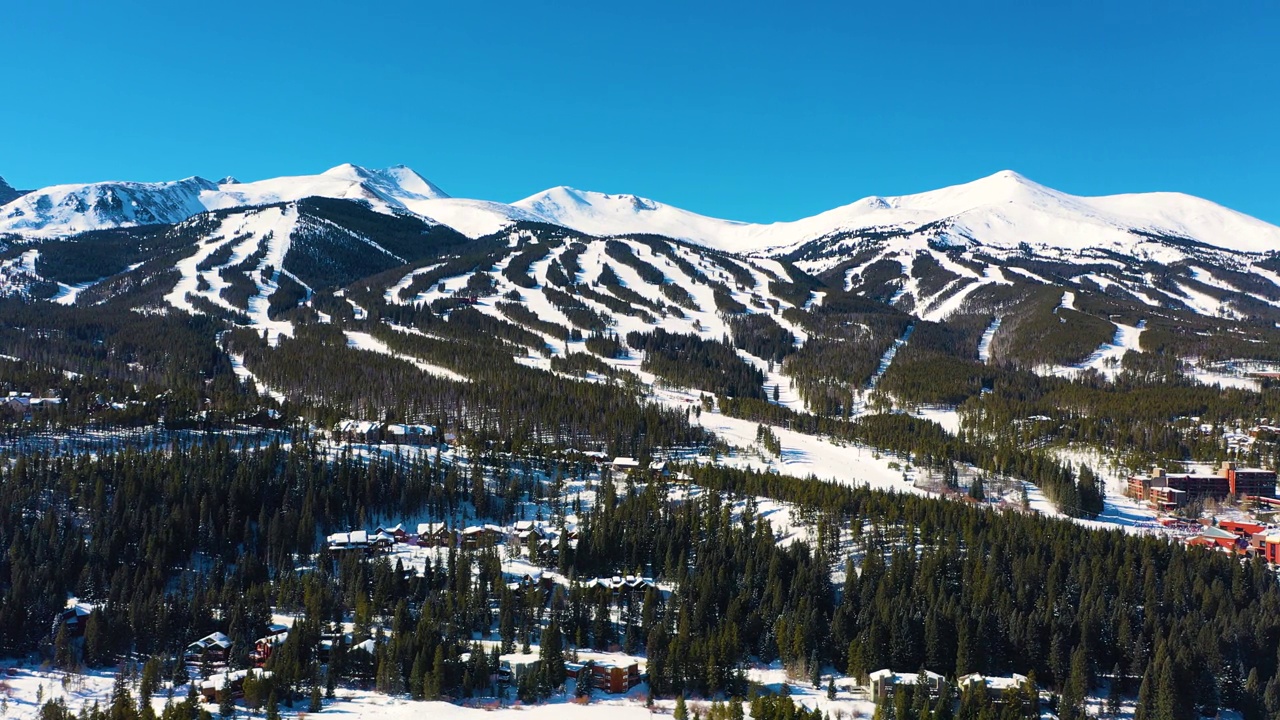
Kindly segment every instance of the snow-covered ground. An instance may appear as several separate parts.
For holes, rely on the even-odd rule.
[[[1128,352],[1141,352],[1141,336],[1146,326],[1145,320],[1141,320],[1134,326],[1115,323],[1116,331],[1112,340],[1099,346],[1092,354],[1079,364],[1068,366],[1056,366],[1048,370],[1049,374],[1061,377],[1075,377],[1088,370],[1095,370],[1109,379],[1113,379],[1120,373],[1122,359]]]
[[[368,333],[356,331],[345,331],[349,347],[387,355],[406,361],[428,374],[460,382],[469,382],[469,379],[447,368],[425,362],[415,357],[395,352],[388,346]]]
[[[980,339],[978,347],[978,356],[981,363],[989,363],[991,359],[991,345],[995,335],[999,328],[1003,320],[1002,316],[996,316],[984,331]]]

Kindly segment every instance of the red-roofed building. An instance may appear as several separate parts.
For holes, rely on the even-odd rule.
[[[1222,529],[1248,539],[1264,530],[1265,526],[1260,524],[1240,521],[1225,520],[1218,523],[1218,527]]]

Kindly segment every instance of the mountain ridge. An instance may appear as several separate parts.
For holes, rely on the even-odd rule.
[[[22,193],[0,184],[0,198],[11,195],[0,207],[0,233],[37,237],[57,237],[106,228],[178,222],[204,211],[256,206],[315,197],[359,200],[384,213],[406,212],[451,227],[471,237],[492,234],[522,221],[547,223],[596,236],[661,235],[727,252],[773,256],[798,253],[806,244],[843,237],[930,232],[932,240],[975,244],[1009,250],[1029,245],[1076,253],[1102,247],[1125,250],[1136,236],[1178,238],[1237,253],[1262,254],[1280,249],[1280,228],[1199,197],[1173,192],[1075,196],[1045,186],[1009,169],[970,182],[908,195],[866,197],[808,217],[771,223],[751,223],[710,217],[637,195],[609,193],[558,186],[511,203],[454,197],[404,164],[375,170],[347,163],[314,175],[285,176],[244,183],[229,177],[219,184],[196,177],[161,183],[108,182],[57,185]]]

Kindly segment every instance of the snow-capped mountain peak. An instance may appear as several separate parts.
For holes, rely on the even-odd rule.
[[[382,211],[418,212],[407,206],[422,201],[444,199],[449,195],[417,173],[402,165],[375,171],[346,163],[316,175],[280,177],[245,183],[228,176],[217,184],[199,177],[163,183],[109,182],[52,186],[14,199],[0,207],[0,231],[39,237],[65,236],[90,230],[158,223],[175,224],[203,211],[291,202],[310,197],[322,197],[361,200]]]
[[[756,224],[709,217],[633,194],[614,194],[557,186],[511,204],[455,198],[404,164],[378,170],[345,163],[315,175],[280,177],[239,184],[230,178],[216,184],[196,177],[169,183],[101,183],[53,186],[11,199],[0,208],[0,232],[40,237],[64,236],[99,228],[181,221],[206,210],[261,206],[316,197],[358,200],[381,212],[413,214],[476,238],[522,221],[551,223],[596,236],[660,235],[734,253],[765,255],[804,254],[831,263],[861,238],[889,237],[985,247],[992,252],[1023,252],[1028,248],[1062,259],[1101,249],[1127,253],[1136,242],[1155,242],[1144,257],[1169,259],[1180,255],[1174,246],[1189,240],[1229,252],[1256,254],[1280,249],[1280,228],[1200,199],[1174,192],[1091,197],[1074,196],[1045,186],[1009,169],[962,184],[910,195],[872,196],[796,221]]]

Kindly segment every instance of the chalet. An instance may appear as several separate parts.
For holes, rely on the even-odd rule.
[[[368,550],[372,546],[368,532],[364,530],[354,530],[356,531],[333,533],[326,537],[328,548],[331,552],[360,551]]]
[[[263,667],[276,648],[283,644],[288,638],[288,627],[281,625],[272,625],[267,635],[256,640],[254,650],[250,652],[249,658],[255,667]]]
[[[640,462],[634,458],[618,456],[608,464],[612,469],[615,475],[624,476],[633,471],[638,470],[641,466]]]
[[[448,527],[442,522],[436,523],[420,523],[417,527],[418,545],[424,547],[452,547],[458,545],[458,533]]]
[[[507,583],[507,588],[516,594],[521,595],[525,592],[534,589],[551,590],[554,586],[554,579],[539,570],[533,570],[517,575],[507,575],[515,580]]]
[[[381,530],[369,537],[369,548],[375,550],[386,550],[391,548],[397,541],[395,535]]]
[[[942,675],[927,670],[923,670],[923,677],[918,673],[896,673],[888,669],[881,669],[870,674],[870,679],[873,698],[880,701],[893,697],[896,686],[916,684],[922,682],[928,687],[930,697],[936,698],[946,690],[946,681]]]
[[[268,678],[273,674],[269,671],[255,670],[237,670],[224,673],[215,674],[200,683],[200,693],[208,703],[219,700],[219,695],[224,692],[230,692],[233,697],[242,697],[244,681],[252,673],[262,678]]]
[[[552,533],[547,528],[538,526],[532,521],[525,520],[516,522],[511,533],[511,540],[522,545],[526,545],[531,541],[531,537],[535,541],[544,541],[552,538]]]
[[[606,661],[591,661],[584,663],[566,663],[566,675],[571,678],[578,679],[586,672],[590,672],[592,677],[592,688],[611,694],[624,693],[638,685],[643,681],[643,677],[640,673],[638,663],[616,664]]]
[[[391,536],[396,543],[405,543],[408,539],[408,534],[403,527],[403,524],[399,523],[389,527],[378,527],[375,531],[375,535],[381,535],[385,534]]]
[[[376,443],[380,441],[382,436],[382,429],[379,423],[369,421],[345,420],[338,424],[335,429],[336,438],[347,442],[364,443]]]
[[[89,616],[93,610],[93,606],[69,600],[67,607],[56,616],[53,625],[53,632],[55,636],[60,629],[65,628],[68,637],[82,637]]]
[[[499,544],[506,534],[501,527],[491,525],[469,526],[461,531],[461,545],[467,549],[475,549],[483,547],[491,547]]]
[[[387,442],[405,445],[422,445],[428,443],[436,434],[436,427],[428,425],[396,424],[389,424],[386,428],[384,437]]]
[[[184,654],[184,661],[188,663],[222,663],[226,662],[232,642],[228,636],[220,632],[214,632],[188,645]]]

